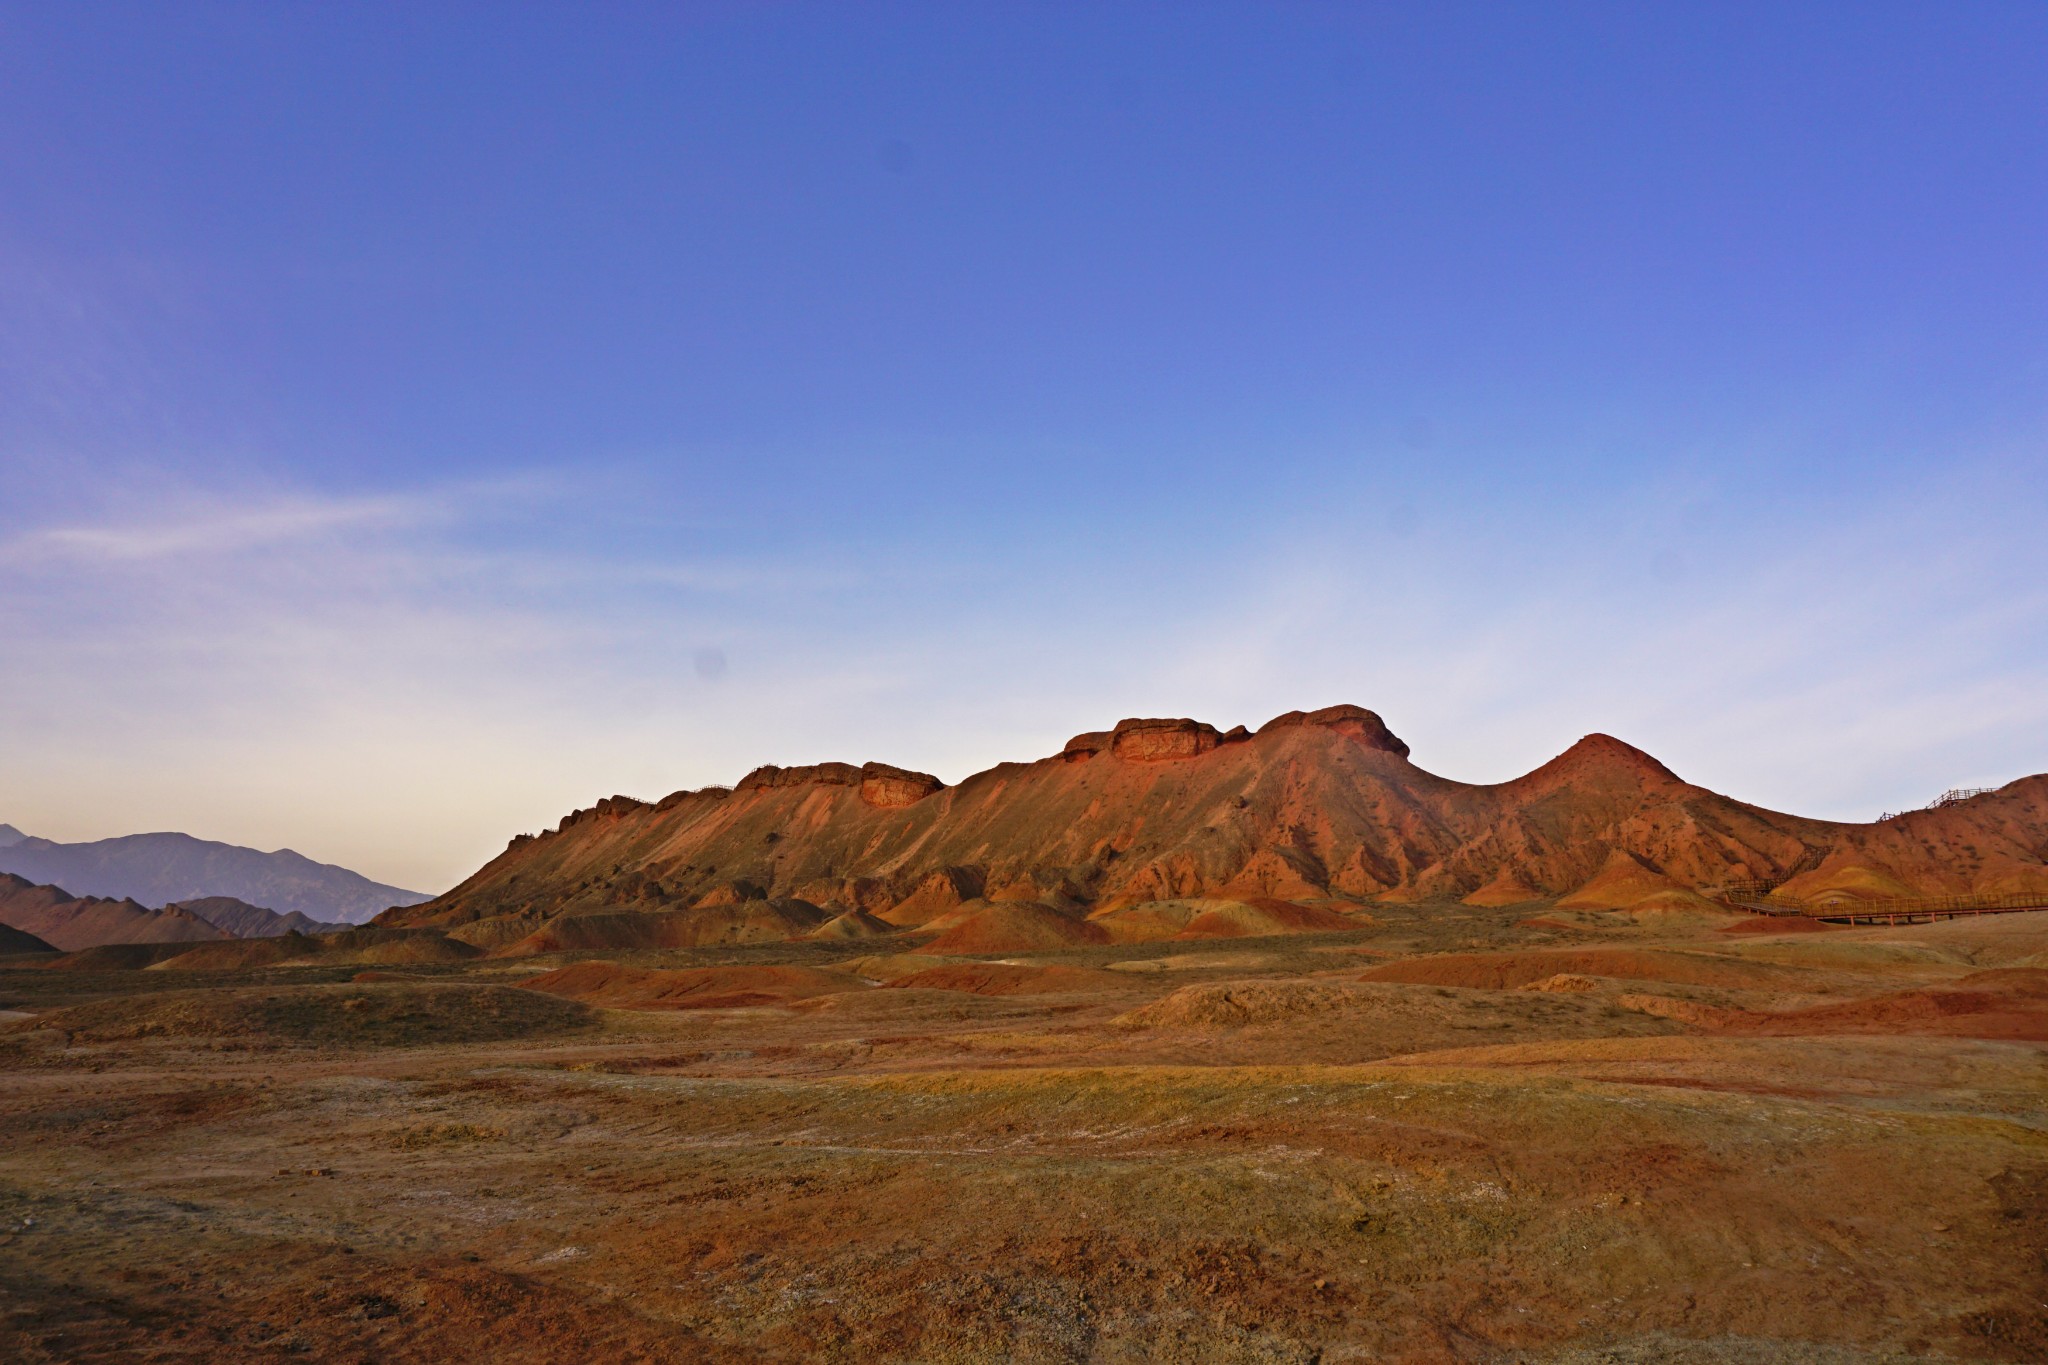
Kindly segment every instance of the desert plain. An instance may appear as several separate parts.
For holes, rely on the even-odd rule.
[[[301,965],[239,970],[63,970],[15,958],[0,990],[0,1357],[40,1361],[1076,1360],[1857,1362],[2048,1359],[2048,913],[1791,933],[1729,912],[1650,915],[1420,904],[1379,907],[1349,929],[974,955],[914,955],[886,937],[405,965],[397,930]]]

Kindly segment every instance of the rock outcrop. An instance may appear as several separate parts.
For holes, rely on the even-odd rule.
[[[860,798],[869,805],[881,809],[898,809],[911,806],[943,789],[944,784],[933,775],[901,769],[885,764],[870,761],[861,768]]]
[[[1348,736],[1369,747],[1407,757],[1410,752],[1409,747],[1391,732],[1375,712],[1353,705],[1339,705],[1311,712],[1291,711],[1276,717],[1260,729],[1260,734],[1296,726],[1315,726],[1327,728]]]
[[[1221,736],[1214,726],[1187,719],[1126,719],[1117,725],[1110,735],[1109,750],[1113,756],[1129,761],[1142,762],[1192,758],[1220,747]]]

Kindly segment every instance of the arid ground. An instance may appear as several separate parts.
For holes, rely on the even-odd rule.
[[[1391,905],[1343,930],[972,957],[910,955],[892,938],[372,967],[343,962],[244,971],[96,969],[85,955],[0,971],[0,1357],[10,1360],[598,1360],[1829,1362],[2048,1358],[2048,913],[1903,927],[1770,932],[1764,920]]]

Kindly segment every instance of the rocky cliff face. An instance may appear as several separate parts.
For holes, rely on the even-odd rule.
[[[670,910],[791,899],[901,925],[923,924],[970,900],[1042,902],[1082,916],[1151,901],[1201,897],[1502,903],[1572,894],[1623,854],[1662,887],[1712,889],[1740,879],[1802,877],[1808,888],[1900,887],[1927,892],[2048,888],[2048,777],[2029,778],[1957,806],[1864,827],[1765,811],[1687,783],[1648,755],[1612,737],[1591,735],[1530,774],[1496,786],[1453,782],[1412,764],[1408,748],[1373,711],[1342,706],[1278,716],[1254,734],[1183,719],[1138,719],[1077,736],[1054,758],[1000,765],[954,785],[879,764],[757,769],[733,787],[676,793],[654,804],[617,796],[565,818],[557,831],[521,838],[458,888],[426,904],[388,911],[382,923],[459,925],[503,917],[530,926],[564,913],[614,909]]]

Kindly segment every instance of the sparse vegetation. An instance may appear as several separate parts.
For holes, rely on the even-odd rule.
[[[229,972],[0,970],[0,1007],[27,1011],[0,1041],[0,1246],[0,1354],[22,1359],[130,1359],[181,1331],[211,1360],[474,1358],[521,1360],[1211,1360],[1872,1362],[2036,1359],[2048,1148],[2037,1139],[2048,1022],[2048,916],[1774,938],[1595,914],[1553,929],[1525,908],[1386,907],[1368,926],[1263,938],[1079,945],[1021,955],[921,955],[884,940],[732,944],[455,962],[361,983],[316,965]]]

